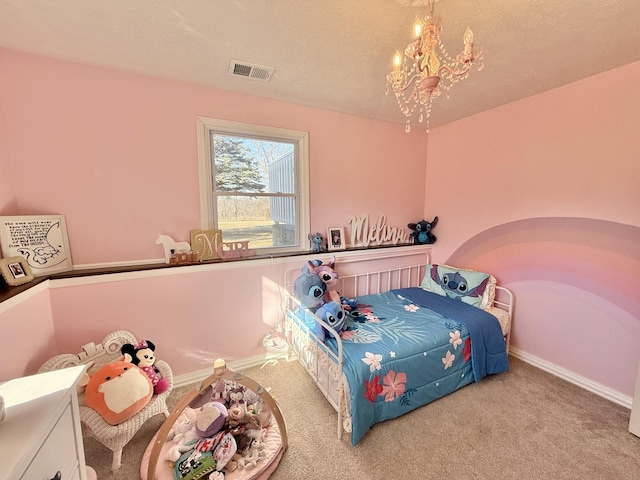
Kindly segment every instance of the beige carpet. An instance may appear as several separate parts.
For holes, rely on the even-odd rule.
[[[337,439],[337,418],[335,413],[297,362],[284,362],[246,370],[245,374],[271,389],[285,416],[290,446],[271,480],[331,479],[384,480],[407,479],[597,479],[609,480],[640,479],[640,439],[627,431],[630,411],[511,357],[511,372],[490,377],[399,418],[374,426],[356,447],[351,446],[347,435],[341,440]],[[162,423],[164,417],[158,416],[148,422],[125,448],[123,454],[123,467],[116,473],[110,473],[111,452],[90,438],[85,440],[86,461],[97,471],[99,479],[138,479],[141,457],[152,436]],[[184,388],[173,391],[170,398],[174,405],[184,392]]]

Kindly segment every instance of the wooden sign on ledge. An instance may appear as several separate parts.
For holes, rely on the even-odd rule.
[[[211,260],[221,258],[218,253],[218,247],[222,242],[222,231],[217,229],[210,230],[190,230],[191,249],[197,252],[200,260]]]
[[[375,224],[370,224],[368,214],[364,214],[360,217],[352,216],[349,221],[351,226],[350,231],[351,246],[361,245],[367,247],[369,244],[380,245],[388,244],[395,245],[399,243],[408,243],[409,239],[409,234],[403,227],[391,227],[386,225],[386,216],[381,214]]]

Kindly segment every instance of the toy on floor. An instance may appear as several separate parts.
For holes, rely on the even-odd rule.
[[[178,419],[167,436],[167,442],[171,442],[170,446],[165,455],[165,459],[176,463],[184,453],[192,450],[195,444],[199,441],[199,437],[193,427],[193,423],[185,416]]]
[[[195,428],[197,434],[201,437],[211,437],[222,429],[228,416],[227,408],[221,402],[209,402],[202,406],[200,412],[197,414]]]
[[[149,445],[141,461],[140,471],[142,480],[206,479],[221,480],[226,477],[259,480],[266,480],[278,464],[287,447],[286,427],[279,407],[265,388],[240,373],[227,370],[224,361],[216,360],[213,375],[200,382],[180,400]],[[177,442],[179,433],[186,434],[187,426],[198,438],[194,441],[181,441],[191,445],[191,449],[183,452],[175,452],[179,455],[176,461],[158,461],[167,459],[167,453]],[[215,415],[216,402],[227,408],[227,417],[221,429],[214,433],[217,427],[212,426],[221,415]],[[198,420],[204,421],[198,426]]]

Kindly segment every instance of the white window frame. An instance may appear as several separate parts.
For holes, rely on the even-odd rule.
[[[308,132],[211,118],[200,116],[196,117],[199,178],[201,229],[217,229],[214,215],[215,209],[213,202],[213,175],[211,161],[211,147],[210,140],[212,132],[231,135],[257,137],[267,140],[291,142],[297,144],[296,148],[297,152],[295,162],[296,207],[297,205],[296,217],[298,232],[298,245],[289,247],[260,248],[259,253],[267,255],[277,253],[296,253],[309,250],[307,237],[310,227],[309,188],[309,151]]]

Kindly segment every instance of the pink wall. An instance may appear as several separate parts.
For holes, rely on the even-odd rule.
[[[384,213],[390,226],[403,226],[421,216],[426,166],[426,135],[418,132],[409,136],[397,125],[181,83],[86,66],[0,49],[0,109],[5,120],[9,171],[18,214],[65,214],[72,256],[76,266],[163,258],[163,250],[154,242],[160,232],[172,235],[177,240],[187,240],[189,230],[200,227],[196,142],[196,115],[309,131],[310,148],[311,230],[325,232],[327,226],[346,225],[350,216],[368,213],[373,220]],[[88,341],[100,341],[107,332],[124,327],[138,336],[153,339],[178,375],[206,368],[217,355],[233,360],[263,353],[262,338],[271,327],[280,301],[270,292],[274,282],[281,282],[284,265],[252,260],[241,266],[195,270],[180,267],[178,275],[117,276],[99,280],[88,279],[51,282],[51,313],[56,329],[42,332],[43,340],[56,344],[60,352],[75,352]],[[389,159],[402,164],[404,174],[389,176]],[[9,311],[4,316],[4,322],[25,321]],[[305,259],[298,256],[291,261],[300,266]],[[0,380],[6,375],[0,364]],[[40,355],[33,362],[47,360]]]
[[[154,243],[158,233],[166,233],[178,240],[188,240],[189,231],[200,226],[195,117],[204,116],[309,131],[310,144],[311,231],[325,232],[328,226],[346,225],[350,216],[369,213],[373,219],[385,213],[391,226],[403,226],[421,215],[427,146],[425,133],[407,135],[396,125],[176,82],[81,65],[0,49],[3,73],[0,79],[0,95],[7,133],[9,164],[20,214],[65,214],[73,260],[76,265],[162,258],[162,248]],[[386,168],[391,158],[411,174],[389,176]]]
[[[3,112],[3,96],[0,90],[0,215],[12,215],[17,213],[17,206],[15,194],[12,182],[12,178],[9,164],[9,160],[6,129]],[[0,65],[3,65],[3,52],[0,48]],[[2,84],[2,78],[4,74],[4,70],[0,68],[0,84]]]
[[[274,260],[256,260],[234,265],[228,263],[211,266],[186,267],[142,273],[108,275],[92,278],[57,280],[52,283],[51,302],[59,349],[63,352],[74,352],[88,339],[98,341],[109,331],[124,329],[132,331],[137,338],[144,337],[153,340],[157,347],[158,356],[168,362],[177,375],[210,368],[216,358],[224,358],[228,361],[245,359],[265,352],[262,343],[265,334],[274,328],[278,319],[282,318],[282,293],[279,288],[283,281],[287,269],[294,267],[297,273],[308,259],[319,258],[313,255]],[[402,257],[393,262],[398,265],[426,264],[425,247],[409,247]],[[361,270],[367,262],[361,261],[355,266],[348,264],[349,255],[344,252],[336,253],[338,271],[344,276]],[[372,262],[381,263],[375,258],[384,254],[371,251]],[[326,261],[331,257],[326,254],[319,257]]]
[[[27,374],[35,373],[45,360],[58,353],[55,337],[55,332],[50,303],[50,293],[45,283],[41,283],[33,288],[0,304],[0,350],[2,354],[2,362],[0,362],[0,382]]]
[[[640,171],[636,139],[640,126],[640,91],[640,61],[431,131],[429,140],[425,208],[426,216],[439,215],[438,241],[434,249],[434,260],[487,270],[495,274],[501,282],[515,291],[516,303],[513,337],[514,347],[628,395],[632,395],[640,353],[640,197]]]

